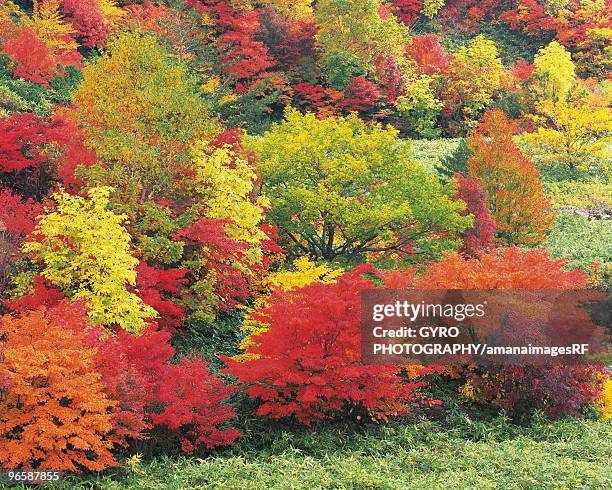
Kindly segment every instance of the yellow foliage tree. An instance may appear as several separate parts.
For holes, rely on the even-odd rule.
[[[264,3],[272,6],[280,13],[292,18],[299,19],[312,15],[313,11],[312,6],[313,0],[299,0],[295,1],[281,0],[266,0]]]
[[[60,11],[61,0],[41,0],[33,2],[33,12],[31,17],[23,16],[22,21],[23,25],[32,29],[37,35],[52,51],[77,49],[78,45],[73,36],[77,32],[70,23],[64,21],[63,16]]]
[[[229,145],[219,148],[211,148],[204,140],[196,143],[192,149],[192,153],[196,171],[196,177],[194,181],[194,191],[199,195],[206,217],[232,220],[225,228],[229,238],[235,241],[250,244],[248,252],[251,263],[259,263],[261,259],[260,242],[266,238],[264,233],[259,226],[263,218],[264,210],[269,206],[269,201],[261,196],[253,196],[253,185],[257,178],[256,174],[251,164],[245,159],[234,153]]]
[[[566,100],[576,80],[575,69],[570,53],[560,44],[556,41],[552,41],[549,45],[539,50],[534,59],[534,63],[535,67],[534,76],[537,81],[536,88],[536,92],[540,98],[555,101]]]
[[[109,185],[116,188],[118,197],[124,202],[140,202],[154,199],[190,175],[191,163],[190,147],[198,139],[209,139],[219,129],[216,120],[210,116],[206,105],[198,94],[195,81],[190,77],[186,66],[181,64],[166,50],[159,45],[155,37],[134,32],[124,32],[108,43],[106,53],[84,68],[84,80],[73,95],[77,118],[86,137],[86,142],[109,167],[102,170],[94,169],[89,174],[89,182],[95,185]]]
[[[572,170],[586,171],[591,170],[605,173],[610,171],[610,149],[612,125],[612,112],[609,107],[593,107],[585,101],[571,102],[545,100],[537,104],[537,108],[541,115],[537,120],[547,125],[539,127],[535,132],[525,134],[524,139],[529,149],[540,162],[546,166],[566,168]]]
[[[111,23],[119,19],[125,15],[125,11],[118,7],[116,0],[99,0],[100,7],[106,19],[108,19]]]
[[[423,3],[422,14],[432,19],[436,15],[445,4],[445,0],[424,0]]]
[[[441,99],[446,101],[448,113],[457,113],[454,117],[459,120],[475,121],[483,110],[487,108],[492,102],[502,85],[505,72],[496,44],[482,35],[478,35],[468,44],[457,51],[450,63],[448,70],[448,77],[440,77],[440,85]],[[450,126],[457,124],[451,121]],[[466,130],[462,126],[461,131]]]
[[[146,324],[145,319],[157,317],[157,313],[129,289],[135,287],[138,260],[130,253],[131,238],[124,226],[126,216],[116,214],[108,209],[110,188],[102,187],[89,190],[89,199],[60,192],[53,195],[57,205],[56,210],[41,217],[35,232],[35,239],[24,244],[23,249],[42,262],[43,267],[41,275],[58,287],[74,300],[86,300],[91,320],[98,325],[118,325],[131,332],[137,332]]]

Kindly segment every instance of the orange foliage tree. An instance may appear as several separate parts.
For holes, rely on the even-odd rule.
[[[536,409],[543,410],[549,418],[556,418],[567,415],[579,416],[583,407],[596,399],[601,390],[601,368],[595,364],[583,365],[565,365],[542,366],[473,367],[465,371],[465,383],[459,390],[466,398],[503,409],[516,420],[529,415]],[[586,285],[589,276],[580,270],[566,271],[567,260],[551,259],[545,249],[523,250],[513,247],[484,253],[478,258],[468,258],[455,254],[447,254],[442,261],[429,267],[423,276],[418,279],[416,287],[426,289],[560,289],[564,290],[583,289]]]
[[[468,141],[472,154],[467,163],[469,174],[477,178],[483,191],[487,193],[487,205],[496,224],[498,241],[504,245],[537,245],[544,241],[546,231],[553,225],[554,216],[551,210],[551,205],[542,188],[539,173],[533,161],[522,153],[513,140],[515,129],[514,125],[501,110],[491,110],[486,112],[481,123],[471,135]]]
[[[0,319],[0,468],[38,468],[76,472],[84,470],[101,470],[116,463],[110,451],[112,444],[107,437],[112,428],[109,409],[114,404],[105,393],[101,374],[96,371],[96,348],[90,347],[87,341],[87,328],[85,311],[80,304],[61,303],[50,309],[41,308],[17,318],[7,315]]]
[[[563,259],[551,259],[545,249],[522,250],[516,247],[512,247],[481,254],[479,258],[467,258],[457,254],[446,254],[443,260],[428,267],[425,274],[419,279],[417,287],[425,289],[580,289],[585,287],[589,276],[580,270],[564,271],[567,261]]]

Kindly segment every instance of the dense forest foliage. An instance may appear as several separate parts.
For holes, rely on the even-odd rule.
[[[417,417],[442,418],[459,410],[482,414],[503,413],[517,423],[540,417],[612,417],[612,383],[603,363],[584,366],[494,368],[364,365],[360,358],[360,293],[372,288],[561,289],[606,288],[612,284],[612,234],[610,69],[611,3],[607,0],[34,0],[0,0],[0,315],[0,467],[83,472],[139,463],[141,455],[204,454],[255,436],[267,423],[301,432],[304,426],[325,431],[341,422],[359,430],[372,424],[411,424]]]

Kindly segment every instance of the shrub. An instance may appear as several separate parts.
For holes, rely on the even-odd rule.
[[[486,206],[486,196],[480,187],[478,180],[474,178],[460,174],[455,174],[455,178],[459,183],[459,188],[455,198],[463,200],[466,204],[466,209],[463,213],[473,215],[474,219],[474,226],[462,233],[464,244],[462,251],[470,254],[475,255],[482,251],[494,247],[495,229],[495,223],[491,218],[489,211]]]
[[[72,471],[99,470],[116,464],[110,452],[112,444],[108,437],[112,427],[109,411],[115,403],[107,396],[101,374],[96,369],[97,348],[88,345],[86,333],[87,324],[84,308],[76,304],[61,303],[50,309],[41,308],[24,314],[19,319],[6,315],[0,319],[0,377],[9,388],[0,397],[0,464],[6,468],[33,468]]]
[[[175,352],[170,343],[170,333],[149,327],[141,336],[135,336],[123,330],[105,339],[93,338],[92,342],[100,347],[98,364],[109,393],[116,404],[113,410],[113,441],[126,447],[132,440],[151,439],[151,428],[162,427],[178,439],[183,451],[189,453],[232,443],[240,434],[232,427],[222,427],[235,416],[234,410],[224,402],[232,393],[232,389],[224,384],[221,379],[209,372],[207,363],[196,357],[191,359],[181,358],[175,363],[170,362]]]
[[[9,274],[12,270],[16,262],[21,256],[19,247],[24,239],[35,227],[35,218],[40,213],[41,206],[29,199],[24,201],[17,195],[8,190],[4,190],[0,187],[0,228],[0,297],[6,289],[9,279]]]
[[[267,330],[268,326],[259,322],[255,318],[260,310],[267,306],[267,297],[277,290],[287,291],[305,286],[314,282],[333,283],[343,271],[339,269],[333,269],[325,264],[318,265],[310,261],[305,256],[295,260],[293,264],[293,270],[282,270],[270,273],[262,279],[260,287],[261,291],[259,296],[255,300],[243,322],[242,330],[249,333],[241,342],[239,348],[245,350],[254,343],[253,337]],[[238,360],[252,358],[255,354],[241,354],[233,358]]]
[[[600,390],[599,368],[588,365],[584,366],[524,367],[492,367],[487,369],[475,368],[467,371],[465,384],[461,390],[468,398],[504,409],[516,418],[529,415],[536,409],[542,409],[549,417],[556,418],[566,415],[579,415],[581,408],[594,401]],[[516,247],[483,253],[479,258],[466,258],[456,254],[446,256],[442,261],[427,268],[424,275],[417,281],[416,287],[430,289],[581,289],[586,286],[587,276],[583,271],[566,271],[567,260],[551,259],[545,249],[520,250]]]
[[[595,401],[601,390],[599,380],[600,370],[590,366],[553,366],[546,368],[528,366],[524,367],[498,369],[485,371],[476,369],[468,372],[466,385],[462,391],[471,391],[473,400],[489,403],[510,413],[515,418],[531,415],[535,409],[543,410],[548,417],[555,419],[565,416],[580,416],[582,408]]]
[[[184,277],[189,271],[184,269],[161,269],[149,266],[146,262],[142,261],[138,264],[136,282],[138,289],[138,295],[146,305],[151,306],[159,315],[159,323],[161,327],[173,330],[177,329],[181,324],[184,318],[186,308],[174,301],[172,295],[178,294],[182,285],[188,280]]]
[[[89,199],[60,192],[54,195],[58,210],[44,215],[40,220],[35,232],[35,237],[24,245],[24,250],[33,254],[34,258],[42,263],[42,276],[75,300],[85,300],[89,308],[89,315],[93,322],[100,325],[117,324],[128,330],[137,331],[145,325],[145,319],[157,316],[156,312],[127,288],[136,284],[136,268],[138,261],[131,253],[131,238],[124,227],[126,216],[117,214],[108,209],[110,188],[95,188],[89,191]]]
[[[609,376],[604,376],[602,384],[602,388],[601,392],[599,396],[595,402],[597,408],[603,420],[608,420],[612,418],[612,378]]]
[[[269,326],[267,330],[253,337],[254,342],[245,351],[254,356],[241,362],[225,357],[228,367],[225,372],[237,376],[239,383],[247,386],[249,396],[261,402],[256,414],[276,419],[292,417],[307,425],[323,419],[345,416],[350,413],[360,416],[384,417],[406,412],[415,398],[414,389],[422,385],[418,383],[402,383],[397,366],[361,365],[360,360],[360,292],[374,286],[372,281],[360,277],[361,272],[372,269],[359,268],[338,278],[337,282],[332,284],[316,283],[288,291],[276,290],[266,301],[268,305],[253,316],[256,320]]]
[[[191,360],[183,359],[179,364],[166,364],[164,371],[160,373],[154,390],[152,403],[162,408],[160,412],[151,413],[150,418],[155,426],[164,426],[173,431],[179,431],[181,448],[186,453],[191,454],[202,448],[209,449],[230,444],[240,437],[240,433],[233,428],[224,428],[220,426],[235,417],[234,409],[223,402],[231,395],[232,391],[223,381],[209,372],[207,363],[197,357]]]
[[[418,282],[418,287],[433,289],[581,289],[585,287],[588,277],[583,271],[565,271],[567,260],[550,258],[546,249],[540,249],[522,250],[515,247],[495,250],[482,254],[477,258],[463,257],[457,254],[447,254],[440,262],[430,265]]]

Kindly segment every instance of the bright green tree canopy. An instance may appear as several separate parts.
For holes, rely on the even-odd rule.
[[[260,138],[251,137],[247,141],[259,156],[264,192],[272,203],[268,216],[279,227],[288,246],[297,253],[309,253],[312,257],[332,260],[337,258],[354,259],[368,252],[401,250],[410,245],[426,252],[453,246],[453,235],[470,225],[472,219],[459,216],[464,203],[451,200],[453,189],[442,186],[436,177],[428,173],[412,159],[409,145],[399,139],[395,129],[375,124],[367,125],[354,115],[343,118],[318,119],[312,114],[303,115],[294,110],[287,110],[285,122],[276,125]]]

